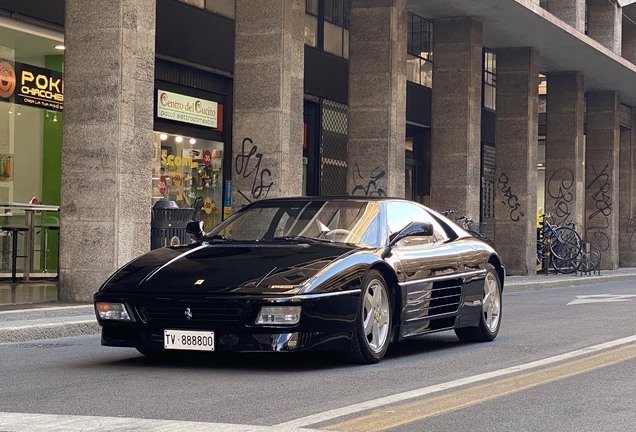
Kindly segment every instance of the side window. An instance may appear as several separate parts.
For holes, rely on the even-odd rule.
[[[407,226],[412,221],[432,223],[434,230],[433,236],[418,236],[408,237],[399,242],[400,246],[424,245],[446,240],[447,237],[437,221],[435,220],[417,205],[406,202],[390,202],[387,208],[387,217],[390,234],[397,233]]]

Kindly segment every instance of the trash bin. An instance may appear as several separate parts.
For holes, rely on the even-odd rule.
[[[186,224],[191,221],[195,211],[193,208],[179,208],[175,201],[162,200],[156,202],[151,210],[151,249],[155,249],[167,246],[173,246],[190,243],[190,236],[186,231]]]

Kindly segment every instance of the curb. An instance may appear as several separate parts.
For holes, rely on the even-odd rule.
[[[510,278],[515,278],[515,276],[508,277],[505,282],[504,287],[504,292],[536,291],[540,290],[578,286],[584,286],[594,284],[636,280],[636,274],[617,274],[613,275],[589,276],[569,276],[565,275],[561,276],[553,275],[546,276],[540,275],[535,276],[532,280],[514,281],[510,282]],[[545,276],[545,280],[537,279]]]

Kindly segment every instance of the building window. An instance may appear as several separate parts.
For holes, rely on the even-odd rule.
[[[349,58],[349,28],[350,0],[306,0],[305,28],[305,44],[307,45],[344,58]]]
[[[496,56],[495,52],[485,47],[483,57],[484,68],[483,79],[483,104],[484,108],[494,111],[496,110]]]
[[[235,19],[235,0],[180,0],[181,2],[189,4],[193,6],[198,7],[229,18]]]
[[[433,23],[423,18],[409,12],[408,14],[407,57],[407,80],[427,87],[432,87],[433,69]]]

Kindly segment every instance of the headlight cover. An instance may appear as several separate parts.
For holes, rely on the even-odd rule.
[[[98,316],[101,320],[124,321],[131,321],[130,315],[128,313],[124,304],[120,303],[98,302],[94,305]]]
[[[262,306],[256,319],[256,325],[294,325],[299,323],[301,312],[301,306]]]

